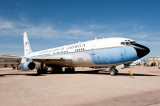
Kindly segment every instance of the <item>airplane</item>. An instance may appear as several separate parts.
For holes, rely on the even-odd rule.
[[[19,69],[24,70],[33,70],[37,67],[35,62],[40,62],[40,68],[37,68],[37,74],[40,74],[47,73],[47,67],[51,67],[53,72],[54,71],[61,72],[65,67],[65,72],[75,72],[75,67],[106,67],[111,69],[109,71],[111,76],[117,75],[118,74],[118,70],[116,68],[117,65],[124,64],[125,67],[134,61],[146,55],[150,52],[149,48],[135,42],[134,40],[126,38],[107,38],[91,40],[92,41],[81,42],[74,44],[53,48],[35,52],[32,52],[32,50],[29,42],[28,37],[26,32],[24,32],[23,40],[24,42],[24,56],[20,57],[8,57],[10,58],[4,57],[0,57],[0,59],[12,59],[21,62],[18,66]]]

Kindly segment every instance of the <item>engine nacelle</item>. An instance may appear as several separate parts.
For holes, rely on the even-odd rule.
[[[24,62],[26,63],[21,63],[18,67],[18,69],[23,70],[33,70],[36,66],[37,65],[33,62]]]

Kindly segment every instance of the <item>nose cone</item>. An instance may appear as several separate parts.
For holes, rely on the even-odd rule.
[[[139,58],[140,58],[146,55],[150,52],[150,49],[142,45],[138,44],[133,44],[135,45],[132,45],[136,51]]]

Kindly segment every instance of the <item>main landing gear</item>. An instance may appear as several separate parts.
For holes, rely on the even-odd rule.
[[[73,68],[68,67],[70,68],[65,68],[65,72],[68,73],[74,73],[75,71],[75,69]]]
[[[38,75],[42,74],[46,74],[48,72],[48,68],[43,66],[45,65],[42,63],[41,64],[41,68],[39,68],[37,69],[37,73]]]
[[[52,73],[62,73],[63,71],[62,67],[52,67]],[[64,72],[65,70],[65,73],[74,73],[75,71],[75,69],[70,67],[66,68],[65,68]]]
[[[50,73],[62,73],[63,71],[62,67],[58,66],[52,66],[52,72]]]
[[[46,74],[48,71],[48,69],[45,65],[44,67],[44,63],[41,63],[41,64],[40,68],[37,69],[37,73],[38,75],[42,74]],[[52,66],[54,65],[50,66],[51,67],[52,67],[51,73],[63,73],[63,71],[62,67],[58,66]],[[65,72],[68,73],[74,73],[75,72],[75,68],[71,67],[67,67],[69,68],[65,68]],[[47,64],[47,66],[48,66],[48,65]]]
[[[115,69],[115,67],[112,67],[112,69],[111,67],[109,71],[111,76],[113,76],[118,75],[118,71],[119,70]]]

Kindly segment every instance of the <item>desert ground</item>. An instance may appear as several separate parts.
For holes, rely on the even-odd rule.
[[[76,68],[76,73],[52,73],[48,72],[47,74],[37,75],[35,70],[26,72],[26,71],[7,69],[0,69],[0,106],[31,106],[35,105],[42,106],[83,106],[88,106],[92,105],[99,106],[110,106],[115,105],[132,106],[141,106],[156,105],[154,106],[160,105],[160,70],[156,67],[133,66],[129,67],[131,68],[119,69],[119,75],[115,76],[110,76],[108,69],[102,69],[80,68]],[[129,71],[134,74],[131,78],[128,72]]]

